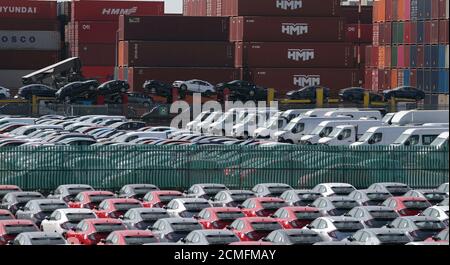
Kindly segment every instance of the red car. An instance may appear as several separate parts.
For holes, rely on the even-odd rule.
[[[115,198],[115,194],[109,191],[83,191],[85,192],[80,192],[74,199],[73,201],[69,202],[69,207],[72,208],[86,208],[91,209],[98,208],[99,204],[103,201],[107,199]]]
[[[281,208],[277,211],[275,213],[272,217],[276,219],[285,229],[299,229],[304,227],[309,224],[317,218],[322,217],[323,213],[319,209],[312,207],[297,207],[285,207]]]
[[[382,205],[393,209],[398,212],[402,216],[414,216],[419,214],[427,208],[432,206],[428,200],[424,198],[414,197],[390,197],[384,201]]]
[[[243,213],[248,217],[268,217],[272,215],[280,208],[288,206],[288,204],[283,200],[279,198],[273,197],[257,197],[255,198],[250,198],[245,201],[239,208],[241,208]]]
[[[158,243],[159,241],[150,230],[120,230],[118,231],[114,231],[110,233],[106,239],[102,240],[98,245],[141,245],[151,243]]]
[[[101,202],[98,209],[94,209],[95,214],[100,218],[118,218],[122,216],[130,209],[135,208],[139,208],[143,207],[142,203],[139,200],[135,199],[117,198],[112,199],[107,199]]]
[[[102,219],[85,219],[80,222],[73,230],[69,230],[65,235],[67,241],[71,244],[94,245],[98,244],[102,239],[106,239],[110,233],[114,231],[127,229],[121,220],[108,218],[104,218]]]
[[[38,232],[39,230],[37,226],[30,220],[16,219],[12,220],[0,220],[0,245],[5,245],[9,242],[14,240],[18,234],[25,232]]]
[[[18,192],[22,191],[20,187],[13,185],[0,185],[0,201],[7,193],[12,192]]]
[[[232,207],[215,207],[213,208],[208,208],[204,209],[200,212],[196,218],[203,227],[205,229],[223,229],[230,225],[233,221],[239,218],[245,217],[245,216],[241,209]]]
[[[180,198],[184,197],[183,193],[178,191],[170,190],[156,190],[158,191],[153,191],[149,192],[145,195],[143,199],[143,203],[144,207],[149,208],[161,208],[165,206],[173,199]]]
[[[260,240],[266,237],[270,233],[275,230],[282,229],[281,224],[275,219],[267,217],[245,217],[237,219],[227,228],[235,233],[241,241],[256,241]]]
[[[15,219],[15,217],[10,211],[6,210],[4,210],[0,209],[0,220],[8,220]]]

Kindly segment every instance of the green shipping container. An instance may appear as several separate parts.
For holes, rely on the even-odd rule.
[[[392,68],[396,68],[398,63],[398,46],[392,46],[391,49],[391,66]]]

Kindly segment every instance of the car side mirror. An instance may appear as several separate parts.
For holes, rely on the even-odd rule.
[[[339,140],[343,140],[343,136],[341,135],[340,135],[336,138]]]
[[[25,207],[21,206],[17,209],[23,211],[25,209],[23,208]]]
[[[441,239],[436,235],[432,237],[433,240],[438,241]]]
[[[348,217],[352,217],[351,216],[349,213],[345,213],[344,216]]]

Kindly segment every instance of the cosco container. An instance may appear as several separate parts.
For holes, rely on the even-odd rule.
[[[0,50],[40,50],[55,51],[60,50],[61,46],[61,39],[60,32],[56,31],[27,31],[5,30],[0,30]]]

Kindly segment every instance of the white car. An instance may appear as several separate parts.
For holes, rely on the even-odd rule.
[[[449,206],[432,206],[423,211],[420,215],[422,216],[426,216],[438,218],[441,222],[442,220],[448,227],[449,221]]]
[[[181,90],[188,91],[196,93],[212,94],[215,93],[215,89],[213,85],[208,82],[201,80],[193,79],[195,80],[181,81],[176,81],[173,83],[173,87],[180,88]]]
[[[92,210],[83,208],[66,208],[64,209],[60,209],[56,210],[51,214],[49,218],[42,221],[41,226],[43,231],[48,233],[53,232],[57,233],[61,235],[66,232],[72,228],[76,227],[79,222],[85,219],[97,218],[96,214]]]
[[[351,236],[359,230],[366,228],[364,224],[360,221],[354,217],[338,216],[327,216],[325,217],[320,217],[314,220],[311,224],[307,225],[304,229],[309,229],[316,232],[320,234],[324,241],[340,241],[345,239]]]
[[[208,200],[201,198],[181,198],[177,199],[174,199],[167,204],[166,209],[168,213],[171,217],[192,218],[198,214],[202,210],[206,208],[212,207],[212,204]]]
[[[338,196],[347,196],[356,189],[353,185],[346,183],[323,183],[316,185],[312,190],[312,191],[320,193],[323,197]]]
[[[6,99],[11,97],[10,92],[10,90],[6,88],[0,86],[0,99]]]

